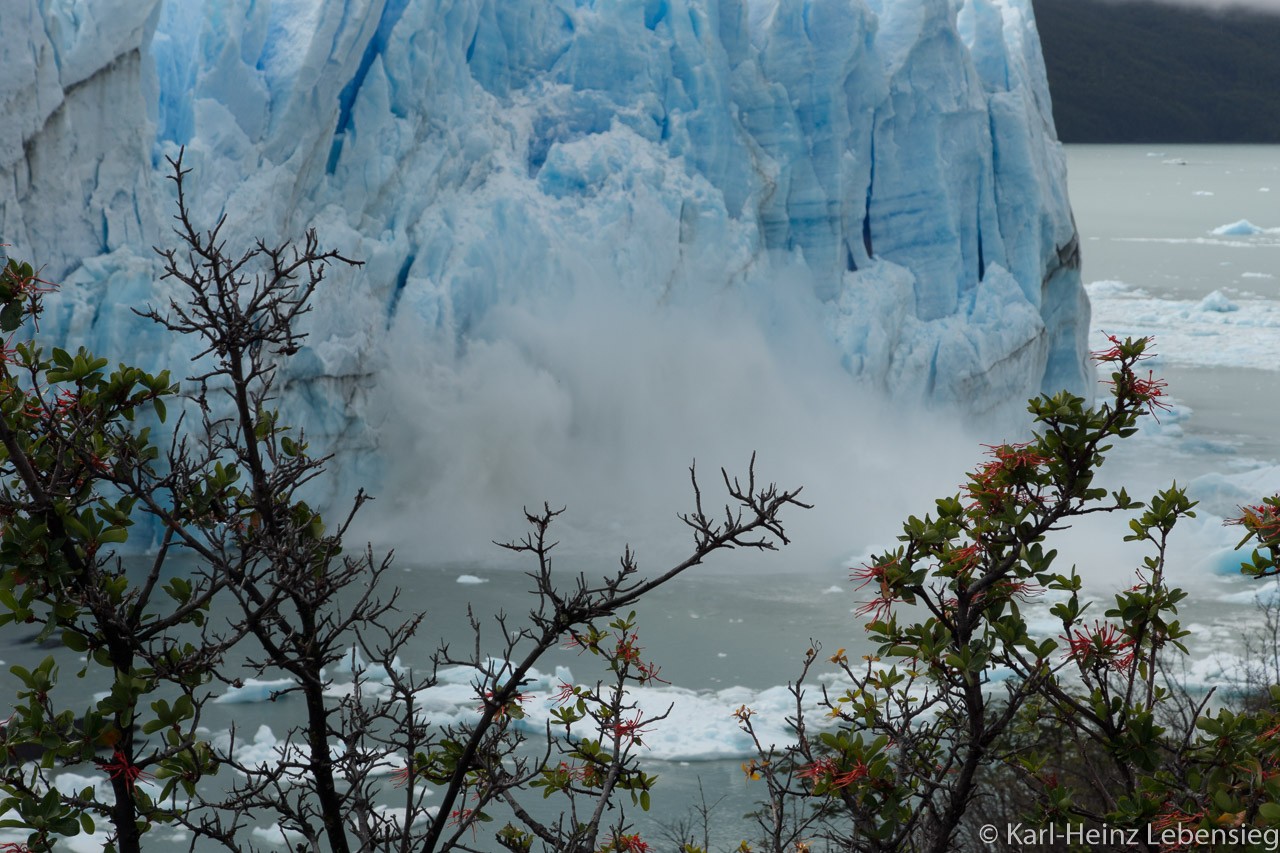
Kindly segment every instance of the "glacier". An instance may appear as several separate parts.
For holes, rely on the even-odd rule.
[[[367,262],[361,271],[334,270],[308,322],[308,346],[282,366],[285,415],[344,452],[342,484],[448,482],[449,500],[466,503],[469,488],[500,491],[553,478],[569,456],[607,480],[638,443],[715,440],[731,425],[760,421],[759,409],[844,408],[833,399],[870,390],[903,403],[978,417],[1016,406],[1039,390],[1089,393],[1088,301],[1079,279],[1078,245],[1030,0],[0,0],[0,239],[63,285],[41,331],[156,370],[190,357],[192,344],[160,337],[130,310],[168,298],[151,246],[172,245],[166,159],[184,146],[195,221],[211,226],[224,213],[229,246],[293,237],[315,227],[324,244]],[[408,452],[431,458],[412,476],[394,462]],[[592,455],[582,447],[593,434],[613,436]],[[517,458],[530,468],[514,482],[507,463]],[[473,454],[440,450],[472,442]]]

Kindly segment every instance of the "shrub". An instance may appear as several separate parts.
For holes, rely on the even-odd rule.
[[[794,745],[759,749],[759,758],[743,766],[749,777],[765,781],[768,801],[757,815],[765,849],[778,853],[821,840],[839,851],[948,851],[962,844],[1009,849],[1060,841],[1067,847],[1138,846],[1153,849],[1239,845],[1241,849],[1273,849],[1280,832],[1280,687],[1264,707],[1243,715],[1224,709],[1206,715],[1208,695],[1184,710],[1193,725],[1173,726],[1166,712],[1177,697],[1169,676],[1170,662],[1186,652],[1176,610],[1186,594],[1168,585],[1165,570],[1169,533],[1180,518],[1194,515],[1193,504],[1176,485],[1157,494],[1144,506],[1122,490],[1110,493],[1093,482],[1112,441],[1134,435],[1139,418],[1163,407],[1163,382],[1137,371],[1149,340],[1111,340],[1113,347],[1094,356],[1111,370],[1111,400],[1097,408],[1066,392],[1030,403],[1037,429],[1031,442],[988,447],[988,460],[970,475],[960,494],[936,501],[936,514],[906,520],[898,548],[875,557],[852,576],[871,597],[861,610],[878,651],[857,662],[840,650],[829,658],[850,682],[847,690],[821,693],[830,724],[809,722],[802,687],[820,653],[814,644],[795,687]],[[1130,585],[1099,615],[1080,597],[1081,581],[1075,570],[1059,571],[1045,540],[1072,519],[1098,512],[1135,512],[1126,539],[1150,546]],[[1244,568],[1255,576],[1278,572],[1280,497],[1246,509],[1239,522],[1263,547]],[[1055,595],[1049,613],[1062,624],[1057,636],[1038,636],[1029,627],[1024,607],[1047,591]],[[754,738],[751,711],[743,708],[738,719]]]
[[[300,496],[303,486],[324,474],[327,457],[314,455],[306,436],[281,423],[274,405],[277,366],[304,343],[299,325],[331,264],[357,265],[307,235],[301,246],[258,244],[238,256],[227,253],[218,225],[202,233],[188,217],[181,155],[171,162],[177,195],[176,233],[183,249],[161,251],[165,273],[184,298],[140,312],[173,334],[194,336],[203,344],[184,396],[165,371],[155,376],[124,364],[108,374],[106,358],[13,340],[24,321],[34,329],[47,288],[29,265],[9,260],[0,276],[0,327],[8,336],[0,361],[0,624],[34,624],[40,640],[57,639],[112,679],[109,694],[82,709],[60,699],[58,665],[52,655],[33,669],[11,668],[22,684],[15,713],[1,731],[0,826],[26,830],[29,850],[47,850],[58,840],[109,823],[107,850],[136,851],[155,824],[174,824],[233,850],[249,849],[247,816],[266,810],[306,849],[432,851],[467,847],[495,804],[515,815],[494,837],[508,850],[526,851],[537,841],[559,851],[643,850],[619,807],[605,825],[606,808],[622,793],[646,809],[653,777],[640,772],[633,751],[649,724],[627,699],[626,685],[656,679],[658,670],[638,655],[635,621],[615,615],[719,549],[770,549],[787,541],[780,516],[799,493],[756,483],[753,461],[745,483],[721,474],[730,500],[722,517],[705,512],[694,476],[695,509],[682,518],[694,537],[689,557],[652,579],[643,579],[629,549],[616,572],[592,582],[581,575],[566,588],[552,571],[550,528],[559,511],[527,513],[531,534],[507,547],[532,557],[535,604],[527,624],[515,629],[499,616],[506,643],[501,661],[480,656],[479,622],[472,651],[459,657],[442,648],[426,673],[402,670],[397,656],[412,640],[424,614],[402,614],[398,591],[378,591],[392,558],[342,550],[353,516],[368,499],[361,491],[340,523],[330,527]],[[245,665],[254,676],[280,675],[305,705],[305,721],[289,733],[269,766],[249,761],[202,736],[201,714],[216,688],[238,684]],[[521,691],[539,658],[568,639],[604,660],[612,678],[594,688],[567,685],[555,722],[568,736],[538,758],[520,752]],[[480,712],[474,722],[443,727],[423,718],[418,694],[438,683],[442,666],[469,666]],[[159,544],[139,576],[113,551],[142,517],[160,532]],[[51,781],[55,767],[94,765],[111,789],[62,792]],[[327,695],[327,669],[349,655],[370,661],[340,698]],[[521,803],[530,794],[561,797],[565,816],[553,823],[538,820]],[[394,764],[405,818],[379,805],[381,775]],[[171,401],[183,407],[161,449],[142,420],[165,421]],[[194,569],[173,572],[177,555],[195,557]],[[423,801],[432,786],[442,793],[433,814]],[[213,618],[215,600],[233,615]]]

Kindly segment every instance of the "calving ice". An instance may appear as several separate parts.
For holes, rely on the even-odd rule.
[[[724,382],[679,385],[691,362],[707,371],[808,374],[815,357],[899,398],[985,412],[1043,389],[1086,391],[1087,300],[1079,283],[1077,245],[1030,0],[386,0],[382,2],[159,0],[40,4],[1,0],[6,38],[0,49],[0,235],[64,286],[48,317],[49,333],[149,367],[179,363],[191,354],[132,315],[131,308],[168,297],[150,247],[171,243],[164,158],[185,145],[194,213],[207,226],[225,214],[229,245],[319,231],[323,242],[367,263],[359,272],[337,271],[307,323],[310,336],[285,365],[290,419],[341,450],[384,450],[398,440],[443,446],[482,432],[490,446],[528,441],[549,454],[557,436],[617,432],[608,412],[592,408],[617,387],[646,398],[645,414],[665,410]],[[503,423],[480,388],[516,407],[525,437],[488,433]],[[380,462],[344,462],[346,473],[375,484],[393,475]],[[628,366],[674,352],[674,363],[626,386]]]

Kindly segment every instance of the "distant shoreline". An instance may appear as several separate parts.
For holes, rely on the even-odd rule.
[[[1142,1],[1090,0],[1032,0],[1040,33],[1058,137],[1066,143],[1219,144],[1280,144],[1280,14],[1240,11],[1216,12]]]

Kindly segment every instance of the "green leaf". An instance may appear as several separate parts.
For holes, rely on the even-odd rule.
[[[123,543],[127,541],[128,537],[128,531],[120,527],[110,527],[100,533],[98,539],[100,544],[117,543]]]
[[[22,323],[24,305],[24,301],[20,300],[16,300],[7,304],[3,309],[0,309],[0,331],[6,333],[14,331],[20,327]]]
[[[88,649],[88,642],[80,633],[70,630],[64,630],[61,637],[62,643],[65,647],[74,652],[79,653],[85,653]]]

